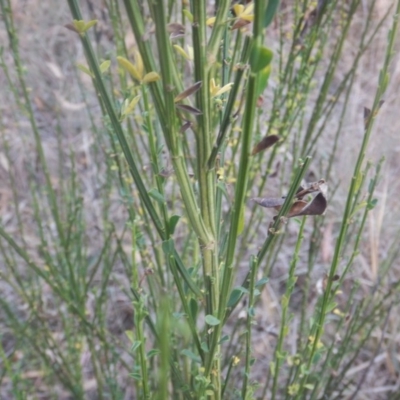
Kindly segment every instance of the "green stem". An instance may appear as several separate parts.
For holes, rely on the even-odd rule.
[[[374,101],[361,145],[350,186],[339,235],[337,240],[327,283],[324,293],[318,318],[313,328],[313,344],[307,362],[306,369],[310,369],[311,363],[319,342],[324,330],[324,324],[328,308],[331,301],[332,293],[332,286],[334,282],[334,276],[336,275],[346,237],[347,230],[351,222],[349,218],[353,207],[353,200],[357,190],[358,180],[371,134],[375,115],[379,109],[379,104],[386,89],[389,82],[388,70],[390,62],[394,53],[393,52],[394,44],[398,28],[398,17],[400,13],[400,0],[398,0],[391,30],[389,31],[388,42],[384,63],[380,72],[378,86],[376,92]],[[303,388],[307,382],[308,376],[304,375],[300,387]],[[301,390],[296,398],[302,394]]]
[[[294,254],[290,266],[288,279],[286,285],[286,289],[282,299],[282,314],[280,324],[280,331],[275,352],[275,366],[273,376],[273,384],[272,388],[271,399],[275,399],[277,388],[278,390],[278,382],[279,374],[282,363],[284,360],[282,356],[283,341],[287,333],[288,326],[287,323],[287,315],[290,298],[296,282],[295,272],[301,247],[306,219],[307,218],[303,216],[298,235]]]
[[[253,330],[252,325],[255,313],[254,309],[255,297],[255,286],[257,271],[258,261],[256,257],[252,256],[250,263],[249,297],[247,313],[246,328],[246,352],[245,369],[243,378],[242,393],[242,399],[247,399],[247,391],[249,375],[250,375],[251,359],[252,352],[251,351],[252,332]]]

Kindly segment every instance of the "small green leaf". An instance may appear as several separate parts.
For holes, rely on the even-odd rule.
[[[373,193],[375,187],[376,181],[375,177],[374,179],[371,179],[369,183],[368,189],[368,193]]]
[[[224,194],[227,199],[228,197],[228,195],[225,184],[222,182],[218,182],[217,184],[217,188]]]
[[[193,298],[190,298],[189,303],[189,308],[191,315],[192,319],[195,321],[197,317],[198,309],[198,305],[197,301]]]
[[[132,113],[139,101],[141,96],[139,95],[135,96],[130,102],[128,100],[126,105],[124,108],[122,115],[122,117],[124,117]]]
[[[264,28],[267,28],[271,23],[276,13],[280,1],[278,0],[269,0],[268,3],[267,7],[265,11],[263,23]]]
[[[258,79],[257,92],[257,97],[261,95],[267,86],[269,78],[271,71],[271,64],[265,68],[260,71]]]
[[[74,26],[77,31],[81,34],[85,33],[88,30],[96,24],[97,24],[98,21],[97,20],[93,20],[86,22],[83,20],[74,20],[73,23]]]
[[[132,331],[128,330],[126,331],[125,332],[126,336],[127,336],[131,343],[134,343],[134,336]]]
[[[269,278],[268,277],[264,277],[262,278],[256,282],[255,287],[259,287],[265,285],[269,280]]]
[[[329,313],[334,310],[337,306],[337,303],[335,302],[331,302],[327,305],[326,312]]]
[[[84,31],[85,32],[95,25],[97,24],[98,20],[93,20],[89,21],[85,24]]]
[[[206,315],[205,318],[206,323],[211,326],[216,326],[220,324],[220,320],[212,315],[208,314],[210,315]]]
[[[192,22],[193,24],[193,15],[191,13],[188,9],[183,9],[182,13],[184,14],[191,24]]]
[[[353,214],[352,212],[351,216],[352,217],[361,210],[368,206],[368,203],[365,201],[364,201],[360,203],[354,208]]]
[[[202,349],[205,353],[209,353],[209,348],[207,343],[205,342],[201,342],[201,347]]]
[[[81,20],[74,20],[73,23],[74,26],[79,33],[83,33],[84,31],[85,25],[85,21]]]
[[[229,335],[225,335],[220,339],[219,344],[221,344],[228,341],[230,338],[230,336]]]
[[[321,358],[322,355],[321,352],[316,352],[312,358],[312,364],[314,364],[314,365],[318,363],[318,362]]]
[[[158,349],[154,349],[150,350],[147,354],[147,359],[148,359],[159,354],[160,354],[160,350]]]
[[[102,62],[99,67],[102,74],[106,72],[109,68],[111,64],[111,61],[109,60],[105,60],[107,61]]]
[[[133,352],[137,350],[141,345],[142,344],[141,341],[140,341],[136,340],[138,341],[134,341],[131,347],[131,351]]]
[[[264,46],[256,45],[252,48],[250,56],[250,64],[251,70],[253,73],[257,73],[269,66],[272,60],[273,56],[273,51],[268,48]]]
[[[311,384],[305,384],[304,387],[308,390],[314,390],[315,385]]]
[[[240,299],[243,295],[244,294],[249,292],[244,288],[243,287],[239,287],[232,290],[230,297],[227,304],[227,307],[231,307],[235,305]]]
[[[162,204],[166,203],[165,202],[165,200],[163,196],[156,188],[152,188],[148,193],[150,197],[151,197],[157,201],[158,202]]]
[[[372,210],[377,205],[378,201],[378,199],[374,198],[376,199],[373,199],[369,202],[367,206],[368,210]]]
[[[170,217],[168,224],[169,229],[169,233],[172,235],[174,232],[177,224],[180,218],[180,216],[178,215],[174,215]]]
[[[270,364],[270,372],[272,377],[276,376],[275,375],[275,373],[276,363],[274,361],[271,361]]]
[[[140,373],[135,373],[137,372],[129,374],[132,378],[138,381],[141,381],[142,379],[142,377]]]
[[[171,256],[173,253],[175,248],[174,247],[174,243],[172,239],[167,240],[162,243],[162,248],[165,254],[169,256]]]
[[[81,64],[76,64],[77,68],[91,77],[94,78],[94,74],[85,66]]]
[[[185,349],[181,351],[181,354],[187,357],[193,361],[200,364],[201,362],[201,358],[190,350],[189,349]]]

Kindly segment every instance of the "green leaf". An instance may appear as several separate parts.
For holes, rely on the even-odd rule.
[[[85,32],[95,25],[97,24],[98,20],[93,20],[89,21],[85,24],[84,31]]]
[[[231,307],[235,305],[240,299],[243,295],[243,294],[248,293],[248,290],[242,287],[238,287],[234,289],[233,289],[231,293],[230,297],[227,304],[227,307]]]
[[[255,283],[255,287],[259,287],[265,285],[269,280],[269,278],[268,277],[264,277],[262,278]]]
[[[132,113],[139,101],[141,96],[139,95],[138,95],[131,100],[132,101],[127,100],[124,103],[124,109],[122,115],[122,117],[124,117]]]
[[[304,387],[308,390],[314,390],[315,385],[311,384],[305,384]]]
[[[162,204],[166,203],[165,202],[165,199],[163,195],[159,192],[158,191],[156,188],[152,188],[148,193],[150,197],[151,197],[157,201],[158,202]]]
[[[229,340],[230,338],[230,336],[229,335],[225,335],[220,339],[219,344],[221,344]]]
[[[210,315],[206,315],[205,318],[206,323],[211,326],[216,326],[220,324],[220,320],[212,315],[208,314]]]
[[[191,315],[192,319],[195,321],[197,317],[198,309],[198,305],[197,301],[193,298],[190,298],[189,303],[189,308]]]
[[[83,20],[74,20],[73,23],[74,26],[79,33],[82,34],[84,33],[96,24],[97,24],[98,21],[97,20],[93,20],[86,22]]]
[[[372,210],[377,205],[378,201],[378,199],[374,198],[376,199],[373,199],[369,202],[367,206],[368,210]]]
[[[85,66],[81,64],[76,64],[77,68],[88,75],[92,78],[94,78],[94,74]]]
[[[217,188],[224,194],[227,199],[228,197],[228,195],[225,184],[222,182],[218,182],[217,184]]]
[[[180,218],[180,216],[178,215],[174,215],[170,217],[168,224],[169,229],[169,233],[172,235],[174,232],[177,224]]]
[[[326,313],[330,313],[332,311],[337,307],[337,303],[333,301],[331,302],[327,305],[326,312]]]
[[[279,5],[279,0],[269,0],[268,3],[264,16],[263,23],[264,28],[267,28],[271,23],[276,13],[277,9]]]
[[[129,374],[132,378],[138,381],[141,381],[142,379],[142,377],[140,373],[135,373],[137,372]]]
[[[150,350],[147,354],[147,359],[148,359],[159,354],[160,354],[160,350],[158,349],[154,349]]]
[[[85,32],[84,31],[85,25],[85,21],[81,20],[74,20],[73,23],[74,26],[79,33]]]
[[[368,206],[368,203],[365,201],[364,201],[360,203],[354,208],[353,214],[352,212],[351,216],[352,217],[361,210],[362,210]]]
[[[133,352],[135,351],[141,346],[142,342],[137,340],[135,341],[134,341],[131,347],[131,351]]]
[[[190,350],[189,349],[185,349],[181,351],[181,354],[187,357],[193,361],[199,364],[201,363],[201,358]]]
[[[111,61],[109,60],[108,60],[104,61],[104,62],[100,64],[99,68],[100,68],[101,73],[105,73],[109,68],[111,64]]]
[[[270,364],[270,372],[272,377],[276,376],[275,375],[275,373],[276,363],[274,361],[271,361]]]
[[[167,256],[171,256],[174,252],[175,248],[174,247],[174,243],[172,239],[167,240],[162,243],[162,248],[164,252]]]
[[[316,352],[312,358],[312,364],[316,365],[315,364],[320,360],[322,355],[321,352]]]
[[[250,58],[250,64],[251,70],[253,73],[257,73],[269,66],[272,60],[273,56],[273,51],[268,48],[264,46],[256,45],[255,44],[251,51]]]
[[[129,330],[125,331],[125,333],[131,343],[134,343],[134,336],[133,331]]]
[[[267,67],[260,71],[257,83],[257,97],[261,95],[267,86],[269,78],[271,71],[271,65],[268,65]]]
[[[185,281],[188,286],[196,295],[196,296],[201,297],[202,293],[195,283],[193,282],[192,278],[189,273],[175,249],[173,239],[166,240],[162,244],[162,248],[167,257],[173,258],[176,263],[176,265],[180,274]]]
[[[209,348],[207,343],[205,342],[201,342],[201,347],[202,349],[205,353],[209,353]]]

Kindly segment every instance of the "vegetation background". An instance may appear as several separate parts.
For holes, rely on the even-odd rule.
[[[228,1],[206,2],[205,10],[196,10],[197,2],[166,1],[161,18],[159,2],[0,0],[0,89],[0,399],[84,399],[199,398],[400,399],[399,317],[400,269],[399,143],[400,75],[399,40],[388,54],[386,49],[398,35],[392,26],[398,4],[390,1],[282,1],[261,42],[251,44],[274,54],[263,70],[247,66],[246,39],[254,30],[251,3],[232,10]],[[329,186],[325,215],[291,218],[271,232],[274,211],[257,206],[251,198],[293,198],[302,178],[304,184],[324,179]],[[207,37],[221,27],[221,48],[217,42],[216,60],[203,59],[189,18],[199,16]],[[210,173],[205,166],[220,129],[231,93],[237,90],[220,153]],[[205,194],[216,200],[210,226],[217,239],[208,248],[196,223],[197,214],[207,223]],[[169,64],[176,73],[174,91],[163,90],[163,109],[158,108],[153,86],[164,83]],[[144,22],[143,42],[149,43],[157,67],[152,72],[146,63],[146,49],[139,49],[133,28],[140,21]],[[271,149],[248,156],[266,134],[281,138]],[[85,21],[98,20],[84,35],[72,22],[79,7]],[[268,83],[262,93],[252,93],[250,81],[259,79],[266,66]],[[224,25],[209,20],[214,14],[214,3],[227,5]],[[101,75],[96,77],[87,51],[89,41]],[[154,226],[147,200],[160,218],[160,229]],[[166,129],[170,114],[177,114],[171,134]],[[137,78],[130,68],[140,72],[140,57],[145,61],[144,72]],[[169,35],[159,35],[156,29],[164,23]],[[132,155],[138,169],[136,177],[127,155]],[[190,209],[190,194],[200,206]],[[198,80],[203,86],[184,92]],[[201,139],[202,122],[210,127]],[[315,22],[314,11],[326,6]],[[129,151],[125,149],[118,132],[124,135]],[[242,134],[253,123],[252,134]],[[363,108],[372,108],[371,119]],[[252,95],[257,102],[247,107]],[[181,165],[176,156],[185,154]],[[226,267],[231,259],[232,275]],[[226,84],[229,91],[218,93]]]

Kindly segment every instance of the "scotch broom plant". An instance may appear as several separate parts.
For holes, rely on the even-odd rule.
[[[85,114],[81,118],[84,151],[75,145],[60,109],[55,111],[56,164],[37,118],[38,96],[31,87],[30,66],[25,64],[19,43],[21,39],[11,1],[0,0],[3,28],[9,44],[1,49],[0,60],[10,105],[21,117],[14,123],[26,155],[23,191],[14,165],[13,140],[8,133],[10,123],[1,109],[1,163],[5,168],[12,206],[11,219],[4,215],[0,224],[1,288],[11,296],[0,296],[2,334],[0,348],[1,373],[0,386],[12,398],[28,398],[45,392],[47,398],[59,398],[66,393],[74,398],[197,399],[320,399],[355,398],[366,387],[374,387],[367,374],[395,332],[393,316],[399,308],[399,271],[391,272],[399,257],[394,243],[399,237],[398,228],[377,277],[366,290],[363,279],[357,280],[359,254],[366,249],[366,226],[376,205],[384,159],[365,162],[375,120],[386,105],[384,95],[390,86],[389,70],[394,56],[400,1],[376,20],[376,1],[352,0],[286,2],[260,0],[246,1],[105,0],[103,10],[93,2],[67,1],[70,16],[62,25],[67,41],[83,51],[84,62],[70,52],[72,77],[63,90],[74,90]],[[374,97],[365,100],[364,126],[360,126],[351,176],[340,178],[337,163],[346,142],[347,113],[363,59],[390,23]],[[367,364],[360,374],[355,368],[368,353]],[[37,374],[37,388],[29,383],[34,369]],[[326,256],[330,232],[332,253]],[[62,74],[51,64],[54,74]],[[337,200],[345,192],[347,200]]]

